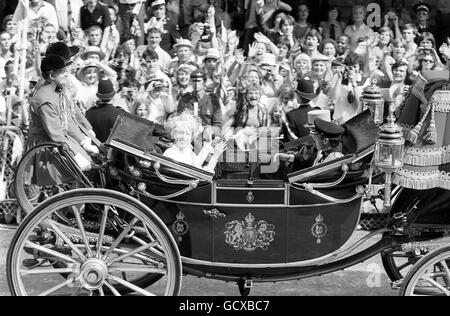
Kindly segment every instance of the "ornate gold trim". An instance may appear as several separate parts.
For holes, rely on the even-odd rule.
[[[418,148],[410,147],[412,148],[407,148],[405,152],[404,163],[409,165],[418,166],[436,166],[445,164],[450,163],[450,146],[443,146],[445,147],[427,148]]]

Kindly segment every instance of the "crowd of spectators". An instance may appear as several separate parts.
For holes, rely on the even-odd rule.
[[[152,1],[126,0],[60,0],[56,1],[30,0],[26,82],[28,98],[32,96],[34,86],[39,81],[41,60],[50,45],[60,41],[78,49],[71,66],[71,94],[83,114],[101,105],[98,95],[100,82],[108,78],[113,84],[115,94],[110,102],[113,113],[118,108],[164,126],[171,126],[170,117],[190,110],[215,137],[229,137],[238,128],[278,128],[286,141],[307,135],[309,131],[304,126],[307,112],[315,108],[332,110],[334,123],[341,124],[363,111],[360,99],[363,89],[375,80],[378,86],[386,89],[385,97],[400,105],[409,86],[422,71],[448,69],[450,54],[450,39],[429,20],[433,7],[426,3],[416,3],[411,13],[395,3],[382,13],[380,27],[371,27],[366,22],[367,8],[360,5],[353,6],[350,22],[341,19],[340,7],[328,6],[327,18],[319,23],[312,23],[309,18],[313,13],[305,2],[295,1],[293,6],[283,2],[270,0],[219,1],[157,0]],[[6,124],[6,105],[8,93],[19,82],[14,70],[14,58],[19,52],[16,45],[17,25],[12,16],[5,16],[0,37],[0,124]],[[28,101],[14,97],[12,104],[12,124],[26,128],[23,103]],[[102,116],[107,118],[109,111],[103,111]]]

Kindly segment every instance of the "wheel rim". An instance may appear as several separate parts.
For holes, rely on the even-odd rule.
[[[124,292],[132,292],[143,295],[178,295],[181,287],[181,262],[175,243],[165,227],[155,220],[150,212],[129,197],[103,190],[107,195],[70,196],[76,191],[68,192],[49,200],[31,214],[21,226],[11,245],[8,255],[7,264],[8,280],[11,292],[16,295],[120,295]],[[70,227],[57,221],[61,212],[77,223]],[[89,224],[84,217],[95,216],[99,219],[96,225]],[[149,278],[154,283],[147,287]],[[111,194],[120,197],[112,199]]]
[[[418,263],[418,268],[411,272],[404,281],[402,292],[401,294],[408,296],[450,296],[450,250],[443,251],[437,251],[431,253]]]

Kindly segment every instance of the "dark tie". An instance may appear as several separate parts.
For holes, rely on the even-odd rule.
[[[336,25],[332,24],[330,26],[330,38],[334,40],[335,40],[336,34],[335,26]]]

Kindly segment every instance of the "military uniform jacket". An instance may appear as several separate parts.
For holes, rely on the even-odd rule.
[[[37,145],[35,144],[45,142],[68,143],[68,136],[70,137],[79,144],[86,139],[86,135],[84,135],[69,113],[69,109],[63,109],[61,105],[63,97],[62,92],[57,92],[57,86],[53,83],[47,83],[38,88],[31,100],[31,113],[30,138],[34,139],[32,146]]]

